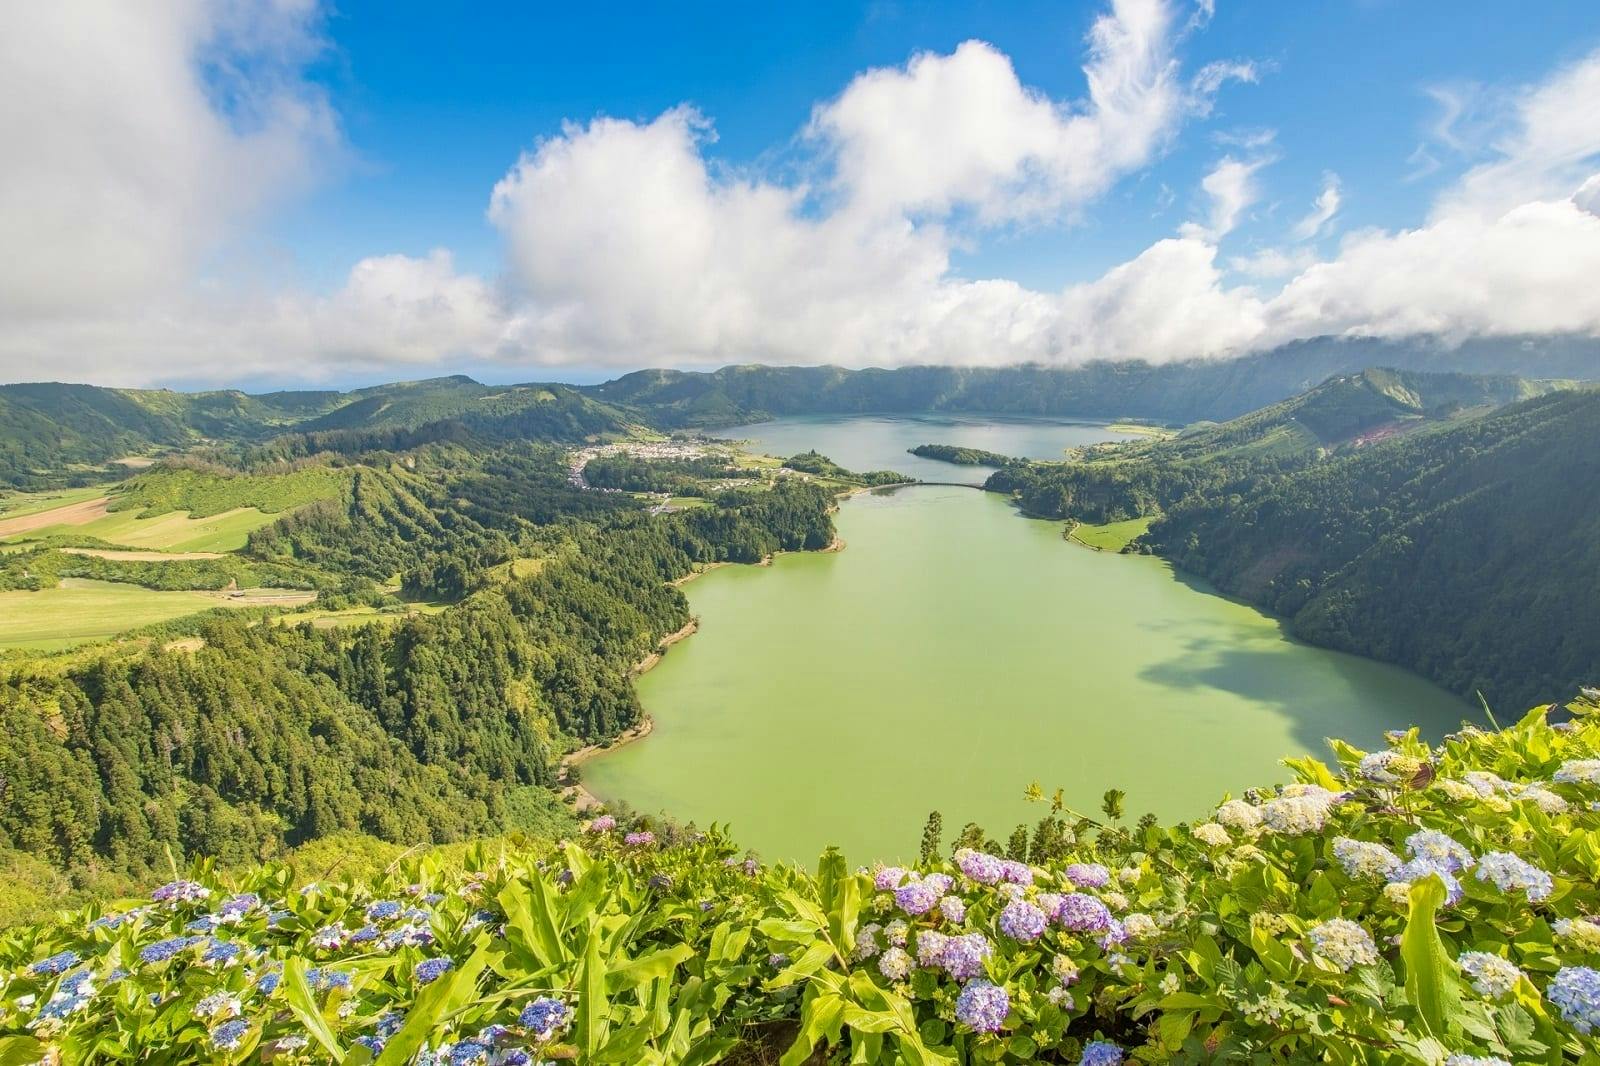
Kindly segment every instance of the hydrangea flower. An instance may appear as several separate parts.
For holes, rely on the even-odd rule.
[[[1587,967],[1576,966],[1561,968],[1546,987],[1546,996],[1560,1011],[1564,1019],[1579,1033],[1587,1036],[1600,1022],[1600,971]]]
[[[1065,878],[1075,887],[1081,889],[1096,889],[1106,887],[1110,882],[1111,876],[1108,868],[1099,863],[1073,863],[1067,865],[1062,872]]]
[[[180,936],[161,940],[145,947],[140,953],[141,961],[151,965],[165,962],[206,938],[189,936]]]
[[[1233,799],[1225,802],[1218,807],[1215,816],[1217,821],[1225,827],[1237,830],[1251,830],[1261,825],[1263,817],[1260,809],[1242,800]]]
[[[540,997],[525,1006],[519,1015],[519,1025],[542,1038],[547,1038],[566,1025],[571,1014],[570,1008],[561,1000],[551,997]]]
[[[924,967],[931,967],[941,965],[944,952],[950,936],[931,930],[925,930],[918,933],[916,941],[916,955],[918,964]]]
[[[229,921],[236,921],[253,910],[261,907],[261,899],[256,893],[241,893],[230,897],[222,903],[218,910],[220,918]]]
[[[904,946],[908,937],[909,927],[908,923],[902,919],[895,919],[887,924],[884,928],[884,935],[889,944],[900,946]]]
[[[232,1019],[217,1026],[210,1031],[209,1038],[213,1047],[219,1050],[230,1051],[237,1049],[242,1043],[250,1028],[248,1021],[241,1019]]]
[[[1225,846],[1233,843],[1226,828],[1218,822],[1209,821],[1192,826],[1191,833],[1198,841],[1213,847]]]
[[[202,963],[209,966],[227,967],[236,964],[244,949],[237,942],[214,939],[209,939],[205,949],[202,954]]]
[[[1589,954],[1600,954],[1600,922],[1591,917],[1580,917],[1575,919],[1558,919],[1552,926],[1554,932],[1557,937],[1569,942],[1581,952]]]
[[[1022,899],[1008,904],[1003,910],[999,919],[999,927],[1005,935],[1019,941],[1034,941],[1044,934],[1047,924],[1047,917],[1044,911]]]
[[[231,1017],[241,1014],[242,1006],[240,999],[222,990],[206,995],[195,1005],[194,1012],[199,1018],[210,1019],[218,1016]]]
[[[891,981],[902,981],[909,975],[915,964],[910,955],[902,947],[891,947],[881,955],[878,966],[881,973]]]
[[[1128,938],[1137,941],[1142,941],[1151,939],[1158,935],[1160,931],[1159,925],[1150,915],[1141,913],[1127,914],[1121,921]]]
[[[399,902],[391,900],[380,900],[369,905],[365,912],[368,919],[374,922],[386,922],[391,921],[399,917],[403,908]]]
[[[1542,812],[1549,814],[1563,813],[1569,809],[1570,805],[1567,800],[1540,782],[1534,782],[1529,784],[1517,786],[1512,797],[1519,801],[1533,802]]]
[[[965,848],[957,851],[954,857],[955,863],[965,876],[978,883],[991,885],[1000,882],[1006,873],[1005,861],[995,856]]]
[[[1061,1010],[1068,1011],[1075,1009],[1075,997],[1065,986],[1057,986],[1052,988],[1047,992],[1046,997],[1049,1002]]]
[[[1551,779],[1558,783],[1600,785],[1600,759],[1588,759],[1586,760],[1571,760],[1563,762]]]
[[[942,916],[945,920],[953,924],[960,924],[965,921],[966,913],[966,903],[958,896],[948,895],[939,900],[939,909]]]
[[[858,960],[867,960],[877,955],[884,949],[878,938],[882,931],[882,927],[876,923],[870,923],[859,928],[856,935],[855,956]]]
[[[1502,999],[1512,992],[1521,974],[1517,966],[1503,957],[1485,952],[1462,952],[1457,961],[1463,973],[1467,975],[1476,991],[1487,999]]]
[[[450,1046],[445,1060],[451,1066],[485,1066],[490,1061],[491,1049],[488,1045],[474,1040],[460,1041]]]
[[[1120,1066],[1123,1060],[1123,1052],[1120,1046],[1110,1041],[1096,1040],[1086,1044],[1079,1060],[1079,1066]]]
[[[975,977],[982,972],[983,962],[991,953],[992,949],[986,937],[978,933],[971,933],[946,938],[938,961],[949,975],[959,980]]]
[[[1445,904],[1449,907],[1459,903],[1463,895],[1463,889],[1459,880],[1449,868],[1431,859],[1425,858],[1415,858],[1403,864],[1392,876],[1394,883],[1410,884],[1429,876],[1437,876],[1445,886],[1446,892]]]
[[[1322,830],[1326,822],[1332,801],[1324,797],[1315,795],[1292,795],[1275,798],[1262,805],[1260,809],[1261,820],[1270,831],[1287,835],[1301,835]]]
[[[1032,869],[1025,863],[1013,860],[1003,860],[1001,868],[1002,879],[1009,884],[1024,886],[1032,885],[1034,879]]]
[[[1098,944],[1102,951],[1107,951],[1127,941],[1129,935],[1123,922],[1113,918],[1106,930],[1098,940]]]
[[[997,1032],[1002,1026],[1009,1009],[1009,997],[1004,989],[984,979],[978,978],[967,982],[963,987],[956,1001],[956,1019],[976,1032],[985,1033]]]
[[[414,980],[419,984],[428,984],[442,976],[454,967],[453,959],[446,957],[435,957],[425,959],[417,963],[413,971]]]
[[[585,833],[608,833],[617,827],[617,820],[608,814],[602,814],[601,816],[590,820],[589,824],[583,827]]]
[[[196,882],[187,880],[177,880],[158,887],[152,894],[152,900],[159,903],[168,902],[193,902],[205,899],[211,895],[210,889]]]
[[[1103,932],[1110,928],[1113,920],[1110,910],[1101,900],[1083,893],[1073,893],[1065,896],[1053,917],[1060,924],[1066,928],[1078,932]]]
[[[1511,784],[1493,772],[1480,770],[1475,770],[1462,773],[1462,780],[1480,796],[1486,798],[1493,795],[1509,793],[1512,789]]]
[[[1488,852],[1479,858],[1476,875],[1479,880],[1489,882],[1505,892],[1522,891],[1530,902],[1547,899],[1553,891],[1553,880],[1550,874],[1509,852]]]
[[[1071,986],[1078,981],[1080,974],[1080,969],[1076,962],[1069,956],[1064,954],[1058,954],[1052,960],[1052,973],[1062,986]]]
[[[910,881],[893,890],[897,907],[911,915],[922,915],[933,909],[943,894],[938,882],[923,879]]]
[[[1366,929],[1354,921],[1338,918],[1319,923],[1307,932],[1315,953],[1346,973],[1355,966],[1376,963],[1378,956],[1372,936]]]
[[[80,957],[75,951],[64,950],[58,953],[36,962],[30,968],[32,973],[39,976],[52,976],[60,974],[71,968],[78,962]]]
[[[311,968],[306,971],[305,976],[308,986],[315,991],[325,991],[335,989],[349,989],[352,984],[351,974],[341,971],[323,968]]]
[[[900,886],[908,875],[908,871],[898,866],[887,866],[878,870],[874,875],[874,888],[879,891],[890,891]]]
[[[1444,1066],[1513,1066],[1509,1061],[1493,1056],[1473,1056],[1462,1054],[1455,1054],[1447,1057],[1444,1061]]]
[[[1351,878],[1376,878],[1386,880],[1392,879],[1402,865],[1401,859],[1388,848],[1380,844],[1343,837],[1336,837],[1333,843],[1334,858]]]
[[[1438,830],[1426,829],[1417,831],[1407,838],[1406,847],[1411,856],[1454,874],[1473,866],[1474,860],[1468,848]]]

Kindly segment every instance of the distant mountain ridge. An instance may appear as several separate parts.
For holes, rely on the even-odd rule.
[[[951,411],[1049,417],[1140,418],[1177,424],[1230,419],[1305,391],[1330,377],[1381,365],[1399,370],[1545,379],[1600,379],[1600,340],[1592,338],[1530,338],[1447,346],[1435,342],[1319,339],[1237,359],[1172,363],[1095,362],[1073,367],[913,367],[853,370],[840,367],[730,366],[710,373],[646,369],[593,387],[552,384],[485,385],[461,374],[346,391],[312,390],[248,394],[234,389],[192,393],[51,383],[0,385],[0,485],[36,487],[59,482],[69,469],[85,480],[119,457],[213,442],[261,442],[282,434],[402,433],[445,428],[494,440],[530,438],[567,442],[624,430],[638,422],[664,429],[724,426],[781,415]]]

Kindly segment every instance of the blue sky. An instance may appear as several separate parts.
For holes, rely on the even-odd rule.
[[[878,363],[1223,357],[1317,334],[1487,336],[1600,330],[1600,299],[1589,295],[1600,249],[1600,10],[1577,0],[1524,8],[1493,2],[1114,0],[1066,3],[860,4],[476,5],[467,13],[419,3],[243,0],[103,11],[93,19],[67,5],[17,5],[0,12],[0,90],[37,104],[0,117],[15,162],[0,174],[0,240],[24,253],[0,271],[0,378],[60,375],[132,383],[361,381],[467,370],[495,380],[599,376],[647,365],[711,366],[732,361]]]
[[[863,69],[898,66],[919,51],[946,53],[968,38],[989,41],[1010,57],[1022,82],[1060,99],[1082,95],[1082,38],[1103,5],[1086,3],[871,3],[671,5],[613,16],[579,5],[491,4],[470,20],[440,20],[436,4],[345,2],[327,20],[330,49],[315,71],[343,118],[356,163],[283,223],[282,236],[313,273],[333,281],[374,247],[420,255],[437,246],[452,247],[462,268],[493,272],[500,242],[484,216],[488,191],[522,150],[576,122],[602,115],[645,121],[678,104],[691,103],[715,123],[717,138],[707,156],[738,166],[781,165],[815,104],[834,96]],[[1507,3],[1353,2],[1220,4],[1213,20],[1185,49],[1193,64],[1244,58],[1262,65],[1259,85],[1231,88],[1203,129],[1191,129],[1167,154],[1076,224],[1005,234],[960,259],[964,274],[1009,276],[1046,289],[1093,277],[1174,229],[1207,168],[1224,149],[1206,133],[1276,130],[1276,159],[1262,179],[1281,212],[1303,211],[1327,169],[1344,177],[1349,224],[1395,227],[1417,220],[1438,188],[1471,160],[1450,159],[1429,177],[1408,181],[1410,156],[1445,110],[1429,90],[1517,86],[1600,45],[1600,15],[1589,2],[1540,3],[1537,17]],[[1176,199],[1159,211],[1163,183]]]

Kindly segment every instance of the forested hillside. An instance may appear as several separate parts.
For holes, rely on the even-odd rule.
[[[1487,417],[1371,446],[1301,469],[1249,480],[1227,494],[1189,495],[1154,523],[1143,544],[1222,588],[1291,618],[1296,632],[1317,643],[1404,664],[1465,694],[1481,691],[1495,706],[1508,707],[1561,695],[1593,679],[1600,656],[1600,447],[1600,390],[1559,393],[1515,405]]]
[[[1134,417],[1182,425],[1201,420],[1223,421],[1269,405],[1312,388],[1329,377],[1381,366],[1414,371],[1550,379],[1600,379],[1600,343],[1590,338],[1505,339],[1450,346],[1424,339],[1401,342],[1324,338],[1234,359],[1198,360],[1162,364],[1096,361],[1076,366],[952,367],[927,366],[856,370],[834,367],[732,366],[708,373],[647,369],[586,390],[599,399],[634,408],[660,426],[715,426],[790,414],[921,413],[936,411],[1108,419]]]

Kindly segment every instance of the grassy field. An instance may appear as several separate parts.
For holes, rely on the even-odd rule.
[[[404,608],[379,608],[363,607],[338,610],[304,611],[275,616],[272,621],[281,625],[298,625],[309,621],[317,629],[349,627],[371,624],[390,624],[418,614],[436,614],[446,609],[448,605],[441,603],[417,603],[408,605]]]
[[[151,624],[163,622],[218,607],[299,606],[309,601],[314,593],[274,589],[245,590],[240,596],[209,592],[157,591],[130,584],[66,578],[58,587],[37,591],[0,591],[0,648],[24,648],[42,651],[58,651]]]
[[[205,518],[191,518],[185,511],[176,511],[151,518],[139,518],[133,510],[112,512],[85,524],[49,526],[29,532],[31,537],[44,537],[56,534],[74,534],[95,537],[104,541],[137,549],[174,552],[226,552],[243,548],[249,532],[275,521],[278,516],[252,508],[238,508]]]
[[[1152,518],[1146,517],[1101,525],[1079,524],[1074,527],[1070,539],[1091,548],[1115,552],[1119,551],[1149,529]]]
[[[218,597],[204,593],[156,591],[128,584],[68,579],[60,587],[38,591],[0,591],[0,647],[56,651],[149,624],[167,621],[221,605]]]
[[[1116,422],[1108,425],[1107,429],[1115,432],[1161,439],[1166,439],[1177,435],[1175,431],[1163,427],[1142,423]]]
[[[0,520],[23,517],[97,498],[106,495],[107,487],[102,485],[79,488],[26,493],[10,493],[0,496]]]

